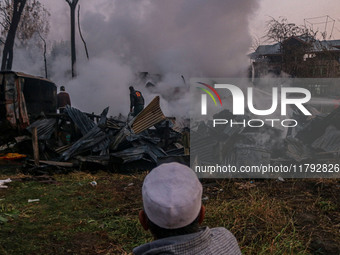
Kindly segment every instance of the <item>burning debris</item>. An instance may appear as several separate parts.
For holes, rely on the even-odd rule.
[[[188,155],[184,155],[184,146],[181,145],[182,133],[174,129],[175,119],[165,117],[160,107],[158,95],[150,103],[147,107],[134,118],[129,117],[125,120],[120,116],[116,118],[107,117],[109,108],[104,109],[101,115],[97,115],[85,113],[73,107],[67,106],[62,114],[50,114],[42,115],[26,128],[19,131],[26,136],[16,137],[6,137],[7,142],[0,147],[0,155],[10,151],[17,151],[29,155],[25,161],[27,166],[31,167],[32,172],[40,168],[39,172],[47,165],[59,168],[77,167],[82,168],[87,165],[95,165],[112,170],[117,169],[150,169],[161,163],[167,161],[170,156],[172,161],[176,159],[189,165]],[[36,138],[38,142],[34,146],[32,151],[32,142]]]
[[[105,108],[100,115],[85,113],[68,105],[61,114],[56,114],[56,87],[52,82],[45,79],[15,72],[1,72],[0,95],[0,158],[9,158],[8,153],[18,153],[25,156],[21,160],[34,171],[48,166],[52,166],[58,169],[75,168],[84,168],[88,166],[103,167],[107,169],[150,169],[164,162],[178,161],[189,165],[189,154],[193,155],[191,163],[197,164],[198,157],[201,163],[208,163],[219,162],[236,166],[245,165],[274,164],[284,164],[290,162],[333,162],[339,158],[340,148],[340,108],[335,109],[329,115],[323,115],[313,110],[313,117],[307,117],[293,110],[294,118],[299,120],[299,125],[290,127],[284,131],[266,123],[256,126],[239,124],[251,120],[250,116],[244,115],[242,120],[226,109],[214,115],[214,119],[225,120],[231,120],[236,124],[230,125],[217,125],[212,129],[213,124],[208,122],[192,123],[189,130],[189,122],[182,123],[174,118],[165,117],[160,107],[159,97],[155,97],[135,118],[121,116],[113,118],[107,116],[109,108]],[[46,104],[46,100],[51,100],[52,105]],[[50,93],[43,92],[46,86]],[[43,102],[40,106],[38,102]]]

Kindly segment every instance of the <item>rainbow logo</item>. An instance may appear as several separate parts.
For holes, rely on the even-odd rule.
[[[222,107],[222,102],[220,97],[216,90],[211,86],[207,84],[200,82],[196,82],[206,87],[212,91],[217,97]],[[196,88],[203,90],[205,92],[211,97],[217,107],[217,103],[212,93],[208,90],[204,88],[198,87]]]

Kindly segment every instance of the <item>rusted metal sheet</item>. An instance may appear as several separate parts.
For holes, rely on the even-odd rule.
[[[133,132],[137,134],[149,128],[162,121],[166,118],[163,113],[160,107],[160,100],[159,96],[156,96],[144,110],[137,115],[133,121],[132,128]]]
[[[24,78],[38,79],[44,81],[51,82],[51,81],[45,78],[38,76],[36,76],[28,74],[21,72],[11,72],[16,74],[16,76]]]
[[[14,75],[9,75],[1,74],[0,80],[1,92],[0,103],[5,113],[5,118],[8,122],[13,128],[18,128],[22,129],[26,128],[29,124],[29,120],[27,111],[26,106],[25,98],[23,94],[23,85],[21,80],[16,78]]]
[[[52,82],[46,79],[22,73],[10,71],[2,71],[0,74],[0,120],[6,120],[13,129],[24,129],[30,124],[29,117],[33,117],[38,115],[42,112],[47,113],[56,113],[56,85]]]

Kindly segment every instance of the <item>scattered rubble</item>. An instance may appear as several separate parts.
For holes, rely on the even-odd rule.
[[[157,97],[135,118],[120,116],[112,118],[107,116],[109,108],[105,108],[100,115],[85,113],[68,105],[63,113],[57,115],[54,97],[56,86],[51,81],[21,73],[9,72],[0,72],[3,79],[0,84],[4,88],[0,92],[0,125],[0,164],[5,161],[19,162],[28,172],[43,175],[48,171],[65,172],[75,169],[106,169],[111,170],[150,169],[162,163],[175,161],[189,165],[189,154],[193,155],[191,164],[199,160],[204,163],[220,162],[231,165],[286,164],[293,162],[338,162],[340,153],[340,108],[335,109],[326,116],[314,110],[311,118],[293,111],[293,118],[298,120],[299,125],[285,131],[265,124],[259,128],[239,125],[221,125],[213,128],[210,122],[191,123],[164,116]],[[224,110],[213,116],[217,119],[231,119],[237,122],[242,121],[228,110]],[[16,91],[17,96],[14,100],[9,100],[12,90]],[[28,87],[40,91],[36,96]],[[44,97],[53,101],[53,105],[48,105]],[[48,87],[47,95],[40,89]],[[42,105],[36,104],[37,100],[44,101]],[[14,86],[14,82],[18,83],[19,89]]]
[[[6,137],[7,144],[0,144],[0,157],[9,152],[25,153],[22,163],[29,172],[40,174],[44,174],[46,166],[53,167],[56,171],[77,168],[83,169],[88,166],[93,166],[97,169],[105,168],[110,170],[149,169],[169,159],[176,160],[189,164],[189,156],[185,154],[185,149],[182,143],[183,136],[178,125],[175,129],[176,119],[165,117],[159,105],[159,97],[155,97],[149,105],[138,115],[134,118],[125,119],[121,116],[115,118],[107,117],[109,108],[104,109],[100,115],[89,114],[72,107],[67,106],[62,114],[49,114],[41,116],[20,133],[20,136]],[[32,150],[32,142],[35,135],[34,128],[38,139],[37,151]],[[36,154],[38,154],[38,161],[34,159]]]
[[[9,178],[8,178],[4,180],[0,180],[0,189],[3,188],[8,188],[8,186],[4,185],[4,184],[12,182],[13,181]]]
[[[39,200],[41,199],[28,199],[28,203],[37,202],[41,201]]]
[[[288,128],[287,132],[277,128],[265,125],[260,128],[238,125],[219,125],[213,128],[210,122],[200,122],[192,125],[191,134],[191,163],[195,165],[210,165],[220,161],[222,165],[251,165],[269,164],[273,165],[278,164],[301,163],[332,163],[340,161],[340,108],[336,108],[330,114],[322,114],[320,113],[304,119],[296,113],[294,117],[298,119],[299,126]],[[234,116],[229,110],[224,110],[215,115],[213,119],[231,119],[236,122],[241,123],[238,116]],[[244,115],[243,118],[250,118]]]

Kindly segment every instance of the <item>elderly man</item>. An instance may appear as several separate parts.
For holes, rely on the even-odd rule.
[[[227,254],[234,255],[241,254],[236,238],[226,229],[221,227],[209,229],[208,227],[202,228],[198,227],[203,221],[205,213],[205,207],[201,204],[202,196],[202,186],[192,169],[184,165],[177,163],[167,163],[159,166],[152,170],[145,178],[142,189],[143,203],[144,210],[140,211],[139,216],[140,222],[145,230],[149,230],[154,237],[155,241],[136,247],[132,252],[137,255],[156,254],[212,254],[216,255],[221,254]]]

